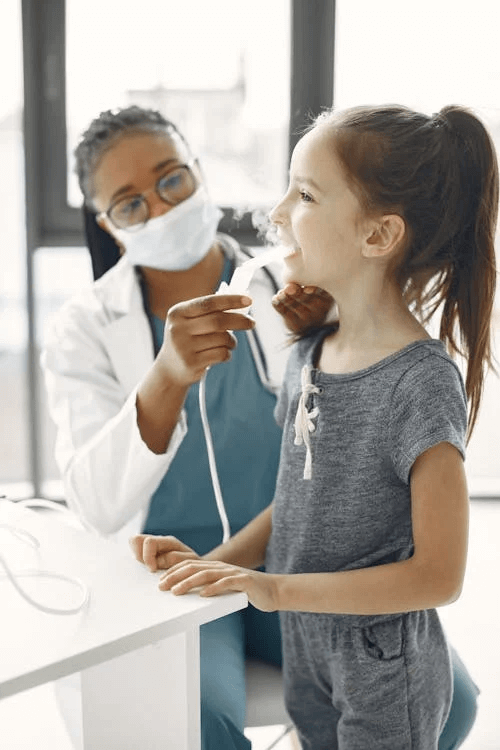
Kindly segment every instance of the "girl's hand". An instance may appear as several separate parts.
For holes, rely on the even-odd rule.
[[[201,587],[199,595],[208,597],[232,591],[238,591],[246,593],[250,602],[257,608],[263,611],[273,611],[277,609],[277,576],[240,567],[221,562],[199,559],[195,561],[186,560],[176,565],[167,573],[161,576],[159,586],[160,590],[171,590],[173,594],[178,595],[184,594],[197,587]]]
[[[272,302],[274,309],[281,314],[289,330],[295,333],[301,333],[310,328],[322,325],[325,321],[326,317],[332,306],[334,301],[330,294],[319,287],[309,286],[303,287],[291,281],[273,297]]]
[[[186,559],[200,559],[196,552],[175,537],[171,536],[161,536],[142,534],[130,537],[129,542],[135,556],[138,561],[143,563],[153,572],[160,570],[166,570]]]

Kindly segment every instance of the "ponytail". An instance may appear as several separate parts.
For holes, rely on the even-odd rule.
[[[491,346],[491,327],[496,285],[495,233],[497,220],[499,193],[498,170],[495,149],[485,128],[475,116],[465,109],[451,106],[443,108],[435,118],[443,120],[443,136],[449,143],[449,158],[454,159],[457,167],[454,189],[459,191],[455,203],[458,214],[458,231],[452,239],[453,252],[442,294],[443,308],[440,326],[440,338],[447,343],[450,354],[458,353],[467,360],[466,391],[470,406],[468,433],[469,439],[476,423],[483,391],[486,366],[494,370]],[[455,339],[458,326],[460,342]]]
[[[407,230],[405,244],[391,269],[407,303],[424,323],[441,307],[440,337],[451,355],[459,354],[467,360],[466,389],[469,406],[469,439],[477,420],[487,367],[494,369],[491,348],[491,325],[496,282],[496,268],[494,242],[498,210],[499,182],[497,161],[492,141],[482,122],[467,109],[459,106],[447,106],[431,117],[401,106],[394,105],[382,107],[360,107],[321,115],[317,122],[331,125],[335,151],[344,167],[346,175],[366,212],[397,213],[404,218]]]

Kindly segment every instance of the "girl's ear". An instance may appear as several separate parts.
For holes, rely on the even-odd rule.
[[[383,215],[379,220],[377,220],[370,233],[366,239],[363,251],[363,255],[368,258],[389,257],[400,245],[405,236],[406,230],[406,225],[404,219],[397,214]]]

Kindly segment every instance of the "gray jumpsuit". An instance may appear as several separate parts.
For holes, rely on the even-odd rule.
[[[417,457],[432,446],[446,440],[464,454],[467,419],[466,396],[460,372],[437,339],[419,341],[359,372],[338,375],[326,374],[313,367],[321,335],[297,343],[290,356],[285,384],[276,407],[276,419],[284,430],[273,512],[273,527],[265,564],[268,572],[289,573],[343,571],[405,560],[413,554],[410,485],[410,470]],[[434,750],[447,717],[452,697],[452,676],[448,645],[435,609],[390,615],[362,615],[280,612],[282,626],[286,704],[305,750]]]

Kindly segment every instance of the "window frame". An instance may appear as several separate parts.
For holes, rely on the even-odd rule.
[[[27,216],[30,222],[30,248],[84,245],[83,224],[80,210],[67,204],[67,164],[66,143],[65,0],[52,0],[47,3],[40,3],[35,0],[23,0],[23,27],[25,78],[25,127]],[[291,69],[289,147],[290,154],[311,115],[315,115],[333,104],[335,0],[323,0],[319,3],[312,3],[308,0],[291,0]],[[232,206],[223,206],[224,217],[220,228],[243,242],[257,244],[261,241],[252,225],[250,212],[235,219]]]

